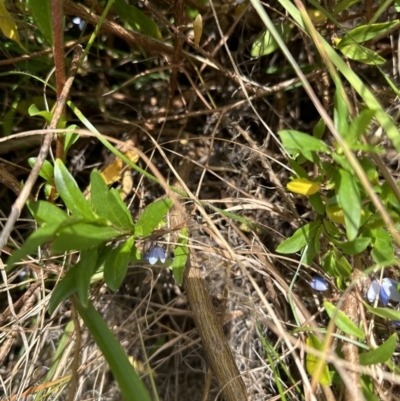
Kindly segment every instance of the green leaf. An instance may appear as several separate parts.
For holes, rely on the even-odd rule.
[[[349,241],[353,241],[357,236],[361,221],[361,202],[359,190],[356,181],[355,177],[345,170],[344,169],[340,169],[335,172],[334,177],[335,183],[339,196],[339,204],[343,210],[346,227],[346,233]]]
[[[308,224],[298,229],[292,236],[288,238],[284,241],[277,247],[276,251],[283,254],[288,254],[295,253],[305,247],[305,245],[310,244],[313,240],[320,226],[321,222],[318,220]]]
[[[331,380],[329,370],[326,364],[323,359],[317,357],[311,354],[307,353],[306,360],[306,369],[309,375],[313,377],[319,372],[318,381],[321,385],[325,385],[329,386],[331,384]],[[306,342],[307,346],[311,347],[319,351],[323,351],[323,345],[315,335],[311,334],[307,337]]]
[[[67,127],[68,132],[65,133],[64,149],[64,153],[67,154],[71,146],[79,139],[80,135],[72,132],[74,131],[72,130],[79,129],[79,127],[75,124],[73,124]]]
[[[97,220],[88,202],[80,190],[76,182],[66,168],[61,160],[57,159],[55,163],[54,173],[54,177],[57,191],[67,207],[73,215],[82,216],[89,220]]]
[[[256,38],[252,45],[251,54],[252,57],[259,57],[270,54],[279,48],[279,45],[271,34],[269,30],[265,30]],[[290,23],[279,23],[274,25],[276,30],[285,42],[287,42],[293,29],[294,25]]]
[[[342,137],[348,130],[348,124],[349,112],[348,107],[343,96],[338,87],[334,96],[334,120],[335,126]]]
[[[135,237],[145,237],[151,234],[156,227],[160,224],[163,218],[166,214],[173,204],[173,200],[166,198],[154,202],[147,207],[139,217],[136,226],[135,233]]]
[[[53,116],[51,112],[47,111],[40,111],[35,104],[33,104],[29,107],[28,112],[30,116],[38,116],[43,117],[45,121],[49,124],[50,124]]]
[[[365,302],[363,302],[364,305],[367,310],[371,313],[382,318],[384,318],[395,321],[400,321],[400,311],[397,311],[392,309],[379,307],[375,308],[369,305]]]
[[[127,22],[132,28],[146,35],[151,36],[157,39],[162,39],[161,33],[156,23],[150,18],[136,7],[132,5],[127,4],[124,0],[115,0],[113,6],[120,18]]]
[[[307,160],[314,161],[313,159],[312,152],[323,152],[328,153],[329,149],[325,143],[320,140],[309,135],[298,131],[292,130],[282,130],[278,132],[278,133],[281,138],[284,147],[291,155],[299,151]]]
[[[341,12],[349,8],[353,5],[361,1],[362,0],[340,0],[336,5],[333,12],[333,15],[336,15]]]
[[[400,23],[400,20],[395,20],[393,21],[359,26],[349,31],[338,44],[338,47],[341,51],[343,47],[357,43],[362,43],[370,40],[376,37],[386,33]]]
[[[321,140],[325,132],[326,126],[324,120],[321,118],[315,125],[313,129],[313,136],[318,139]]]
[[[377,348],[367,352],[359,355],[359,361],[361,365],[371,365],[385,362],[391,358],[396,348],[397,340],[397,334],[393,333],[386,341]]]
[[[114,190],[110,191],[101,175],[97,170],[93,170],[90,177],[91,185],[90,191],[91,193],[91,199],[92,207],[98,215],[112,222],[115,226],[125,230],[132,231],[134,227],[133,221],[130,213],[126,206],[123,202],[118,192]]]
[[[52,238],[59,229],[62,223],[58,222],[43,224],[39,229],[35,231],[28,237],[20,248],[14,251],[10,257],[7,262],[7,271],[11,270],[12,266],[17,262],[28,255],[37,254],[37,248],[45,243]]]
[[[309,196],[308,198],[311,205],[318,214],[322,216],[325,214],[325,206],[322,200],[321,195],[320,193],[316,193],[314,194]]]
[[[54,173],[54,169],[52,165],[49,161],[45,160],[40,170],[39,175],[43,178],[48,182],[51,183],[53,179]],[[37,159],[36,157],[32,157],[28,159],[28,163],[32,169],[35,164]]]
[[[135,371],[132,365],[129,361],[119,342],[115,338],[105,322],[97,312],[90,302],[86,309],[77,299],[75,304],[79,314],[88,328],[101,352],[108,363],[121,391],[123,398],[127,401],[152,401],[144,385]]]
[[[350,59],[369,65],[378,65],[386,63],[386,59],[382,57],[377,53],[361,45],[357,44],[351,44],[353,45],[348,45],[339,49],[344,55]]]
[[[0,0],[0,30],[5,37],[14,41],[26,52],[26,50],[21,43],[18,32],[18,28],[13,17],[9,13],[4,5],[3,0]]]
[[[394,261],[394,248],[392,243],[392,239],[389,233],[381,228],[379,229],[375,229],[371,230],[371,234],[373,238],[373,249],[371,255],[376,263],[379,265],[386,265]]]
[[[189,249],[187,245],[188,243],[188,233],[185,227],[181,231],[181,235],[178,240],[178,244],[174,251],[174,259],[171,268],[173,272],[174,277],[178,285],[182,284],[183,275],[186,265],[187,259],[189,255]]]
[[[62,223],[71,218],[63,211],[60,208],[49,202],[43,201],[28,201],[27,205],[32,215],[37,222],[41,225],[44,223]]]
[[[107,285],[112,291],[116,291],[122,283],[125,277],[129,262],[134,241],[133,237],[130,237],[128,240],[119,245],[114,249],[109,252],[105,260],[104,265],[104,279]]]
[[[375,115],[375,111],[367,108],[361,111],[361,113],[356,116],[350,126],[348,131],[341,132],[342,136],[351,148],[358,140],[362,134],[366,131]]]
[[[44,0],[28,0],[27,4],[28,8],[32,15],[33,20],[37,25],[40,31],[50,46],[54,45],[53,44],[52,30],[51,23],[52,19],[51,6],[51,2],[48,0],[42,1]]]
[[[52,252],[56,254],[60,254],[64,252],[75,250],[85,250],[99,245],[109,240],[117,238],[121,236],[121,232],[112,227],[94,223],[82,222],[77,222],[64,228],[59,232],[57,237],[53,242],[51,248]]]
[[[80,254],[80,261],[76,264],[80,266],[76,270],[75,276],[76,290],[78,296],[83,305],[87,306],[89,301],[88,298],[90,284],[91,278],[95,272],[97,266],[98,254],[98,248],[87,250],[83,250]]]
[[[371,238],[362,237],[358,237],[352,241],[339,241],[333,238],[330,238],[331,241],[346,254],[349,255],[357,255],[363,252],[368,246],[371,242]]]
[[[326,310],[329,317],[334,320],[335,325],[341,330],[348,335],[358,337],[356,338],[364,339],[365,335],[364,331],[359,328],[345,313],[337,308],[329,302],[325,301],[324,306]]]

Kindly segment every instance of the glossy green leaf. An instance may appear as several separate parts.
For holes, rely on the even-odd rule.
[[[79,222],[63,228],[59,233],[57,237],[53,242],[51,248],[52,252],[56,254],[60,254],[64,252],[75,250],[85,250],[99,245],[107,241],[117,238],[121,235],[121,232],[112,227],[93,223]]]
[[[308,244],[310,244],[313,240],[320,226],[321,222],[319,220],[308,224],[298,229],[292,236],[288,238],[284,241],[277,247],[276,251],[283,254],[289,254],[298,252]]]
[[[278,133],[281,138],[284,147],[290,154],[294,154],[299,151],[307,160],[314,161],[312,154],[312,152],[323,152],[328,153],[329,149],[325,143],[318,139],[312,136],[298,131],[292,130],[282,130],[278,132]]]
[[[125,277],[129,262],[134,241],[133,237],[130,237],[128,240],[122,243],[108,253],[104,263],[104,279],[107,285],[112,291],[116,291],[122,283]]]
[[[51,239],[59,229],[62,224],[63,223],[57,222],[42,225],[39,229],[35,231],[28,237],[20,248],[14,251],[10,257],[7,262],[7,270],[10,270],[14,264],[20,260],[28,255],[32,255],[37,253],[38,247],[41,246]]]
[[[270,54],[279,48],[278,44],[271,34],[269,30],[265,30],[256,38],[252,45],[251,54],[252,57],[259,57]],[[285,42],[287,42],[293,29],[294,25],[290,23],[283,22],[274,25],[276,30]]]
[[[173,204],[173,200],[166,198],[154,202],[149,205],[143,212],[139,217],[136,226],[135,233],[135,237],[145,237],[151,234],[155,228],[159,225],[166,214]]]
[[[386,33],[397,25],[399,24],[400,20],[395,20],[387,22],[372,24],[365,25],[359,26],[349,31],[339,43],[337,47],[341,50],[348,45],[352,45],[356,43],[362,43],[370,40],[376,37]]]
[[[334,320],[335,325],[341,330],[348,335],[358,337],[356,338],[364,339],[365,335],[364,331],[359,328],[345,313],[334,306],[334,305],[327,301],[325,301],[324,306],[329,317]]]
[[[324,361],[324,360],[317,357],[311,354],[307,353],[306,360],[306,369],[309,375],[313,377],[318,373],[318,383],[329,386],[331,384],[331,380],[329,371],[328,367]],[[311,334],[307,337],[306,342],[307,346],[311,347],[319,351],[323,351],[323,345],[315,335]]]
[[[356,182],[356,178],[347,171],[343,169],[338,169],[334,176],[336,188],[337,188],[339,197],[339,206],[343,209],[346,228],[347,239],[352,242],[357,236],[361,221],[361,202],[359,190]]]
[[[377,53],[361,45],[357,44],[350,44],[339,49],[344,55],[350,59],[369,65],[380,65],[386,63],[386,59],[382,57]]]
[[[186,228],[181,229],[181,235],[178,240],[178,244],[174,251],[174,259],[171,268],[173,272],[174,277],[178,285],[182,285],[183,275],[186,265],[187,259],[189,255],[189,249],[187,245],[188,243],[188,233]]]
[[[130,231],[134,229],[133,221],[130,213],[126,206],[123,202],[118,192],[114,190],[109,190],[109,189],[101,175],[97,170],[93,170],[90,177],[91,185],[90,191],[91,193],[91,202],[93,208],[98,215],[112,222],[115,226],[125,230],[129,230]]]
[[[43,201],[28,201],[27,205],[32,215],[37,222],[41,225],[44,223],[60,223],[64,222],[69,219],[69,216],[63,211],[60,208],[49,202]]]
[[[55,163],[54,172],[54,177],[57,191],[67,207],[73,215],[82,216],[90,220],[96,220],[95,216],[88,201],[84,197],[77,184],[60,159],[57,159]]]
[[[40,111],[35,104],[33,104],[29,107],[28,112],[30,116],[38,116],[43,117],[48,124],[50,124],[51,121],[53,116],[51,112],[47,111]]]
[[[397,340],[397,334],[393,333],[386,341],[377,348],[361,354],[359,356],[359,361],[361,365],[371,365],[385,362],[391,358],[396,348]]]
[[[49,161],[45,160],[40,170],[39,175],[43,178],[48,182],[52,182],[54,174],[54,170],[53,166]],[[37,159],[36,157],[32,157],[28,159],[28,163],[32,168],[35,164]]]
[[[79,314],[92,335],[102,354],[108,363],[121,391],[123,398],[127,401],[152,401],[146,389],[126,355],[119,342],[115,338],[107,325],[90,302],[86,309],[76,298],[76,306]]]
[[[379,229],[375,229],[371,230],[371,234],[373,238],[373,245],[372,243],[373,248],[371,254],[375,262],[379,265],[386,265],[394,261],[394,249],[391,236],[386,230],[381,228]]]
[[[125,21],[134,29],[146,35],[148,35],[160,40],[162,37],[161,33],[157,25],[154,20],[150,18],[136,7],[125,2],[125,0],[115,0],[113,6],[112,6],[118,14],[121,19]]]

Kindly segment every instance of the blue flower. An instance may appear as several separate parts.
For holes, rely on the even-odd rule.
[[[318,276],[314,276],[312,281],[310,283],[311,288],[318,291],[324,291],[328,290],[329,286],[327,282],[324,278]]]
[[[156,264],[159,260],[163,264],[166,260],[166,254],[163,248],[159,247],[160,246],[155,246],[143,256],[143,261],[148,262],[152,265]]]
[[[367,297],[370,303],[374,302],[379,292],[379,301],[383,304],[381,305],[387,306],[390,300],[397,302],[400,302],[400,293],[397,288],[398,282],[389,278],[385,278],[382,280],[382,284],[376,279],[372,282],[370,287],[368,290]]]

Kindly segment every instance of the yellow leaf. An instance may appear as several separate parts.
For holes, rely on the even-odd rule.
[[[3,0],[0,0],[0,29],[4,35],[5,36],[10,39],[14,41],[25,51],[25,49],[21,43],[20,40],[16,24],[11,16],[8,12],[4,5]]]
[[[317,380],[321,385],[331,385],[331,380],[330,375],[328,367],[324,361],[311,354],[307,354],[306,359],[306,368],[308,373],[312,376],[318,375]],[[323,346],[316,336],[310,334],[306,341],[306,343],[308,346],[320,351],[322,351]]]
[[[328,206],[327,204],[326,208],[326,212],[328,217],[332,222],[340,224],[345,224],[345,221],[343,209],[338,206]]]
[[[194,39],[194,45],[196,49],[199,45],[201,39],[203,28],[202,18],[200,12],[196,17],[193,23]]]
[[[320,189],[321,187],[321,183],[309,181],[309,180],[302,178],[297,178],[287,184],[287,188],[292,192],[308,196],[317,193]]]
[[[121,159],[115,158],[113,162],[106,166],[101,173],[101,175],[108,186],[120,180],[122,176],[123,168],[124,170],[125,165]],[[127,158],[134,163],[138,162],[139,157],[136,152],[132,151],[128,151],[124,153]]]

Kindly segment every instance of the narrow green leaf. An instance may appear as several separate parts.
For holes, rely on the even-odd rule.
[[[320,193],[316,193],[314,194],[309,196],[308,198],[310,202],[311,205],[318,214],[322,216],[325,214],[325,206],[322,200],[321,195]]]
[[[156,227],[160,224],[163,218],[166,214],[173,204],[173,200],[166,198],[154,202],[147,207],[139,217],[136,226],[135,237],[140,236],[145,237],[151,234]]]
[[[348,45],[352,45],[356,43],[362,43],[370,40],[380,35],[385,34],[390,30],[400,23],[400,20],[394,20],[388,22],[372,24],[365,25],[359,26],[349,31],[338,44],[338,48],[342,51],[342,48]]]
[[[339,196],[339,204],[343,210],[346,227],[346,233],[349,241],[353,241],[357,236],[361,221],[361,202],[359,190],[356,182],[356,178],[347,171],[343,169],[339,169],[335,174],[334,177]]]
[[[46,181],[51,183],[53,179],[54,175],[54,169],[51,163],[47,160],[45,160],[41,169],[40,170],[39,175],[46,180]],[[28,163],[32,168],[35,164],[37,159],[36,157],[32,157],[28,159]]]
[[[52,252],[56,254],[60,254],[64,252],[75,250],[85,250],[121,236],[121,232],[112,227],[94,223],[82,222],[77,222],[60,230],[57,237],[53,242],[51,248]]]
[[[354,119],[349,128],[348,132],[341,132],[342,137],[346,140],[347,144],[351,147],[356,143],[362,134],[366,131],[375,115],[375,111],[367,108],[361,111]]]
[[[322,359],[315,356],[311,354],[307,353],[306,360],[306,368],[308,373],[313,377],[317,374],[319,374],[318,378],[318,382],[322,385],[331,385],[331,380],[329,370],[326,364]],[[319,351],[323,351],[323,345],[315,335],[311,334],[306,338],[306,344],[311,347]]]
[[[373,314],[382,318],[384,318],[395,321],[400,321],[400,311],[394,310],[395,309],[383,308],[380,307],[376,308],[372,307],[368,304],[365,302],[363,303],[366,309]]]
[[[338,87],[334,96],[334,120],[335,126],[341,136],[344,136],[347,131],[348,133],[348,126],[349,112],[348,107]]]
[[[178,240],[178,244],[174,251],[174,259],[171,268],[173,272],[174,277],[178,285],[182,285],[183,275],[186,265],[187,259],[189,255],[189,249],[187,245],[188,243],[188,233],[186,228],[183,228],[180,233],[181,235]]]
[[[359,328],[345,313],[334,306],[334,305],[327,301],[325,301],[324,306],[326,310],[329,317],[334,320],[335,325],[346,334],[357,337],[357,338],[364,339],[365,335],[364,331]]]
[[[115,291],[119,288],[123,281],[125,277],[129,262],[134,241],[133,237],[130,237],[128,240],[119,245],[114,249],[109,252],[105,260],[104,265],[104,280],[109,288],[113,291]]]
[[[122,393],[123,397],[126,401],[152,401],[144,385],[135,371],[132,365],[129,361],[119,342],[115,338],[107,325],[90,302],[86,309],[76,298],[76,306],[79,313],[92,335],[102,354],[107,361],[115,378],[118,383]]]
[[[336,5],[333,12],[333,15],[336,15],[345,10],[349,8],[353,5],[361,1],[362,0],[340,0]]]
[[[7,262],[7,271],[11,270],[12,266],[17,262],[28,255],[36,254],[38,247],[44,244],[53,237],[63,223],[57,222],[42,225],[39,229],[35,231],[28,237],[20,248],[14,251],[10,257]]]
[[[265,30],[256,38],[252,45],[251,54],[252,57],[259,57],[270,54],[279,48],[278,44],[271,34],[269,30]],[[277,31],[285,42],[287,42],[290,36],[291,31],[293,30],[294,26],[293,24],[283,22],[274,25]]]
[[[133,221],[130,213],[126,206],[123,202],[118,192],[114,190],[109,190],[109,189],[101,175],[97,170],[93,170],[90,177],[91,185],[90,191],[91,193],[91,201],[93,208],[98,215],[112,222],[115,226],[125,230],[129,230],[130,231],[134,229]]]
[[[88,299],[89,289],[91,278],[95,272],[97,266],[98,254],[98,248],[87,250],[83,250],[80,254],[80,259],[78,263],[79,267],[75,272],[75,279],[77,294],[80,300],[84,306],[88,306]]]
[[[148,35],[160,40],[162,37],[161,33],[155,21],[151,19],[145,14],[136,7],[132,5],[127,4],[124,0],[115,0],[113,6],[113,7],[119,15],[119,17],[125,21],[134,29],[146,35]]]
[[[67,127],[68,132],[66,132],[65,136],[64,147],[64,151],[66,155],[67,153],[70,148],[79,138],[80,137],[79,134],[73,133],[73,130],[80,128],[75,124],[73,124]]]
[[[308,224],[298,229],[292,236],[288,238],[284,241],[277,247],[276,251],[283,254],[288,254],[295,253],[302,249],[306,245],[310,243],[314,238],[319,227],[321,223],[319,220]]]
[[[361,365],[371,365],[385,362],[391,358],[396,348],[397,340],[397,334],[393,333],[386,341],[377,348],[367,352],[359,355],[359,361]]]
[[[73,215],[82,216],[90,220],[96,220],[95,216],[91,208],[89,203],[85,198],[74,179],[68,171],[61,160],[57,159],[55,163],[54,173],[54,177],[57,190],[60,196],[63,200],[66,206],[71,212]]]
[[[58,207],[51,203],[46,201],[28,201],[27,206],[32,215],[37,222],[41,225],[44,223],[62,223],[68,220],[69,216],[63,211]]]

